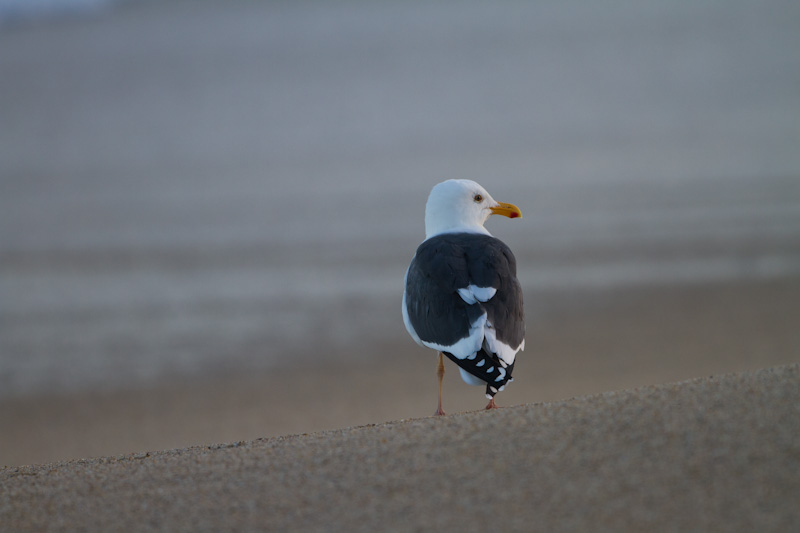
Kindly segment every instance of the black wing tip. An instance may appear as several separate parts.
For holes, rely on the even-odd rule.
[[[508,383],[513,380],[512,373],[514,367],[514,363],[508,364],[502,362],[496,354],[488,352],[482,348],[471,358],[460,359],[449,352],[443,352],[451,361],[474,377],[486,382],[486,394],[492,397],[503,390]]]

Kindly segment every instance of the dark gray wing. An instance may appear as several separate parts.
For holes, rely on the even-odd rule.
[[[521,288],[516,278],[516,261],[510,249],[501,241],[491,236],[466,233],[456,233],[437,236],[427,240],[420,245],[407,273],[405,298],[409,320],[421,340],[447,346],[452,345],[469,334],[470,326],[485,313],[496,330],[497,339],[513,348],[519,346],[524,338],[524,314]],[[458,290],[469,286],[494,287],[497,291],[491,300],[470,305],[459,296]]]
[[[409,320],[415,331],[421,340],[445,346],[451,346],[468,335],[470,327],[484,312],[480,307],[467,305],[456,290],[469,285],[469,272],[463,247],[452,239],[439,236],[425,241],[419,246],[407,273],[405,293],[406,308]]]

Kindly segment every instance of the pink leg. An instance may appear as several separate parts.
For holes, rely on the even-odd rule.
[[[488,404],[485,409],[488,410],[493,409],[497,409],[498,407],[495,402],[494,399],[495,398],[491,398]]]
[[[443,354],[439,352],[439,356],[437,370],[437,375],[439,384],[438,407],[434,415],[437,416],[441,416],[446,415],[442,408],[442,383],[445,371],[443,360]]]

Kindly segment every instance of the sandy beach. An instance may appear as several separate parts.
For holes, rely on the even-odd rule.
[[[800,524],[796,502],[800,495],[800,446],[796,437],[800,428],[800,366],[796,364],[747,373],[720,375],[676,383],[481,412],[401,421],[316,433],[0,470],[0,518],[5,527],[18,531],[45,530],[284,530],[411,531],[446,528],[480,532],[492,528],[533,531],[591,530],[596,531],[662,530],[745,531],[791,531]]]

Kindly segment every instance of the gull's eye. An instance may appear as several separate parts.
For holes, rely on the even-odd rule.
[[[474,201],[477,203],[479,203],[483,201],[483,199],[482,195],[478,194],[477,193],[474,197]]]

